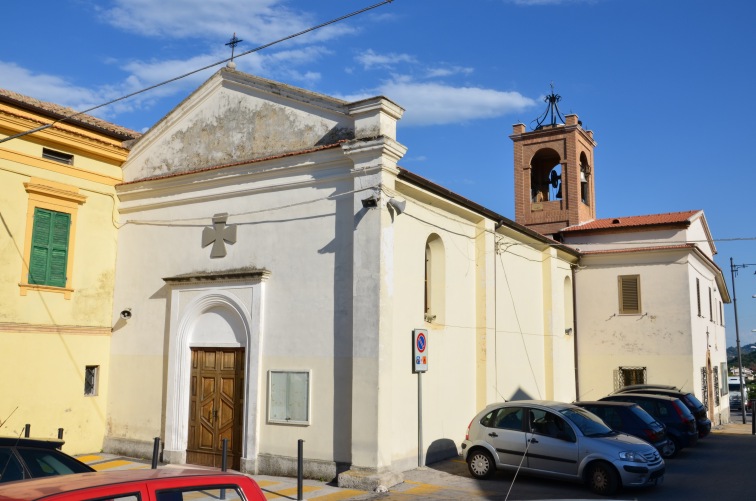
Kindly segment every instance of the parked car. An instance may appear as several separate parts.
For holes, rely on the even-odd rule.
[[[664,458],[670,458],[676,450],[667,435],[665,426],[650,415],[636,403],[615,401],[584,401],[574,403],[601,418],[605,424],[614,430],[638,437],[648,442],[656,448]]]
[[[190,500],[265,501],[265,497],[261,489],[251,477],[237,473],[198,469],[161,468],[156,469],[116,470],[27,480],[0,485],[0,501],[28,501],[37,500],[54,501],[73,500],[82,501],[106,499],[110,501],[177,501]]]
[[[693,393],[659,387],[651,387],[640,389],[625,387],[614,393],[642,393],[664,395],[674,397],[681,400],[695,417],[699,436],[699,438],[703,438],[710,433],[712,424],[707,415],[707,411],[704,405]]]
[[[14,437],[0,437],[0,483],[31,478],[87,472],[94,471],[91,467],[64,453],[59,450],[64,444],[64,440],[56,440],[34,439]]]
[[[618,393],[599,399],[603,401],[627,401],[637,403],[652,416],[666,426],[668,436],[676,449],[670,453],[673,457],[681,449],[695,445],[698,438],[698,432],[695,418],[685,405],[678,398],[660,395],[637,393]]]
[[[670,385],[654,384],[635,384],[633,385],[627,385],[622,388],[622,390],[632,390],[655,389],[665,389],[679,391],[681,390],[675,386]]]
[[[621,487],[637,487],[657,484],[662,481],[665,471],[665,463],[656,449],[645,441],[632,436],[614,431],[595,415],[573,404],[535,400],[523,400],[489,405],[472,419],[461,447],[472,477],[483,479],[488,478],[498,469],[524,472],[541,476],[585,482],[595,493],[611,495]]]

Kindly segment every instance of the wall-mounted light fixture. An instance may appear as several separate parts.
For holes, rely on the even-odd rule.
[[[122,310],[120,314],[120,317],[125,320],[127,320],[131,318],[132,317],[131,308],[127,308],[123,310]]]

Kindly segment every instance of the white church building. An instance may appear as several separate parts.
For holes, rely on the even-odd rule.
[[[400,167],[407,147],[398,142],[395,129],[404,109],[384,96],[349,102],[223,68],[134,143],[123,169],[124,183],[117,187],[120,215],[105,451],[149,456],[155,436],[162,439],[164,461],[218,466],[225,438],[231,466],[252,473],[295,473],[298,440],[304,440],[305,474],[366,488],[400,482],[401,472],[456,453],[472,415],[490,402],[523,398],[575,401],[577,380],[573,287],[579,252],[459,196]],[[427,372],[415,373],[416,329],[426,334]]]

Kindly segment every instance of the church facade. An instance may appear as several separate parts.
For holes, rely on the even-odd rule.
[[[121,216],[113,313],[110,394],[104,450],[132,455],[149,455],[154,437],[163,437],[165,461],[217,465],[224,442],[232,465],[246,472],[295,474],[298,439],[304,440],[305,475],[339,479],[340,484],[370,487],[400,482],[402,471],[457,453],[470,417],[489,402],[522,398],[573,401],[576,397],[573,284],[578,252],[459,196],[400,167],[406,147],[396,140],[396,125],[404,109],[384,96],[348,102],[223,68],[143,136],[132,148],[118,192]],[[416,372],[414,339],[419,331],[425,336],[427,372]]]

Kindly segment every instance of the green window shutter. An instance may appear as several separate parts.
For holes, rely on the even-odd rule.
[[[40,284],[61,287],[66,286],[66,273],[70,223],[70,214],[35,208],[32,238],[32,246],[29,267],[29,275],[28,280],[30,284]]]
[[[35,208],[33,224],[32,244],[29,267],[29,273],[28,282],[31,284],[45,284],[47,276],[47,265],[49,253],[49,245],[52,216],[51,211]]]

